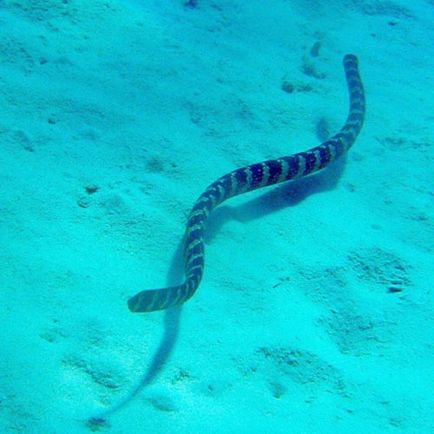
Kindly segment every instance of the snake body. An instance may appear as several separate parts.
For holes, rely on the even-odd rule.
[[[287,156],[250,165],[237,169],[221,177],[207,187],[195,203],[188,218],[184,239],[184,259],[185,279],[183,283],[177,286],[141,291],[128,300],[129,309],[133,312],[146,312],[160,310],[182,304],[192,297],[198,287],[204,273],[204,233],[207,219],[212,210],[224,201],[234,196],[264,187],[299,178],[320,170],[344,154],[353,144],[361,129],[364,120],[365,110],[365,99],[363,86],[358,69],[358,61],[355,55],[349,54],[344,57],[343,62],[349,94],[349,112],[345,123],[338,133],[319,145],[306,151]]]

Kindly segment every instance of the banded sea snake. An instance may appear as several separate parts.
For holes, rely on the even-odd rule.
[[[189,215],[184,238],[184,259],[185,281],[180,285],[166,288],[141,291],[128,300],[129,309],[133,312],[146,312],[160,310],[184,303],[193,296],[199,285],[204,272],[204,233],[207,219],[211,211],[224,201],[234,196],[257,189],[302,177],[320,170],[344,154],[353,144],[361,129],[364,120],[365,110],[365,99],[363,86],[358,69],[358,61],[355,55],[349,54],[344,57],[343,62],[349,94],[349,112],[345,123],[338,133],[319,145],[303,152],[242,167],[224,175],[208,186],[195,203]]]

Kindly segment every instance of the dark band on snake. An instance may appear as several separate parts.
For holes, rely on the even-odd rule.
[[[211,184],[200,196],[194,205],[187,222],[184,240],[184,258],[185,280],[181,285],[166,288],[141,291],[128,300],[129,309],[133,312],[146,312],[160,310],[182,304],[192,297],[198,287],[204,273],[204,233],[207,219],[211,211],[224,201],[234,196],[257,189],[306,176],[322,169],[343,155],[352,146],[362,127],[365,113],[365,98],[363,86],[358,69],[358,61],[355,55],[349,54],[344,57],[343,61],[349,95],[349,112],[345,123],[338,133],[319,145],[306,151],[254,164],[237,169],[221,177]]]

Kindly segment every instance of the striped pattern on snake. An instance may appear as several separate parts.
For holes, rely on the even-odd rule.
[[[345,123],[338,133],[319,145],[306,151],[287,156],[250,165],[233,171],[221,177],[207,187],[195,203],[188,219],[184,240],[184,258],[185,280],[181,285],[166,288],[141,291],[128,300],[129,309],[133,312],[146,312],[159,310],[182,304],[193,296],[202,278],[204,269],[204,233],[207,219],[211,211],[224,201],[234,196],[257,189],[306,176],[322,169],[345,153],[353,144],[361,129],[364,120],[365,110],[365,99],[363,86],[358,69],[358,61],[355,55],[349,54],[344,57],[343,62],[349,94],[349,113]]]

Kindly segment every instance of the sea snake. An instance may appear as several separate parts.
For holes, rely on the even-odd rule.
[[[349,94],[349,112],[345,123],[338,133],[319,145],[306,151],[246,166],[235,170],[221,177],[207,187],[205,191],[201,194],[191,210],[186,227],[184,238],[184,259],[185,281],[180,285],[166,288],[141,291],[128,300],[129,309],[133,312],[147,312],[159,310],[182,304],[192,297],[199,285],[204,272],[204,233],[207,219],[211,211],[224,201],[234,196],[257,189],[302,177],[322,169],[341,156],[352,146],[362,127],[365,113],[365,98],[363,86],[358,69],[358,59],[352,53],[344,56],[343,62]]]

